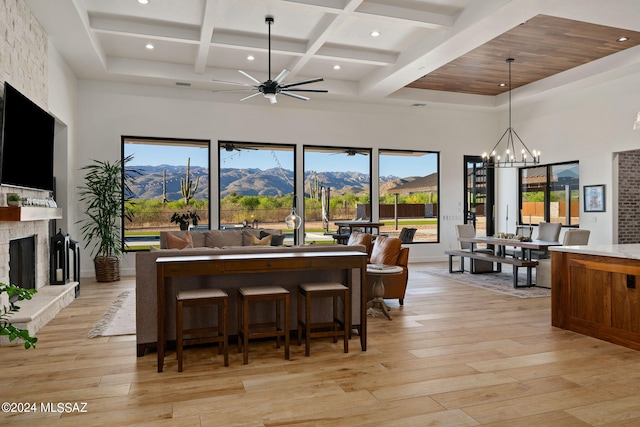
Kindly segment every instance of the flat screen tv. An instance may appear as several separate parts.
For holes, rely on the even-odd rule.
[[[4,94],[0,103],[2,109],[0,116],[2,121],[1,125],[0,156],[0,184],[5,185],[50,191],[54,191],[53,158],[55,123],[55,118],[30,100],[9,84],[5,82],[4,87]]]

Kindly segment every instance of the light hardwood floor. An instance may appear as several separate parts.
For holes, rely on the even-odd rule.
[[[313,339],[310,358],[304,357],[304,347],[292,346],[291,361],[284,361],[282,350],[276,350],[272,341],[251,343],[249,365],[242,365],[242,356],[231,346],[230,367],[223,367],[221,357],[209,347],[185,349],[184,373],[178,373],[174,352],[169,352],[164,373],[157,373],[155,352],[136,358],[135,336],[87,338],[87,334],[120,292],[135,287],[132,277],[111,284],[82,282],[81,296],[38,332],[39,342],[35,351],[14,347],[0,347],[0,393],[2,402],[37,403],[38,413],[19,414],[0,413],[0,425],[54,426],[59,425],[106,426],[138,425],[161,426],[477,426],[640,426],[640,352],[550,326],[550,298],[519,299],[419,273],[420,264],[410,265],[410,282],[404,308],[390,300],[392,322],[381,316],[369,318],[369,350],[362,353],[355,335],[347,355],[329,339]],[[39,405],[50,402],[86,403],[86,413],[42,413]]]

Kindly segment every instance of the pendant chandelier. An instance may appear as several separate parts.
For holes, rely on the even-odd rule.
[[[508,127],[491,151],[482,155],[484,167],[497,168],[520,167],[524,166],[535,165],[540,162],[540,151],[530,150],[518,135],[512,127],[511,94],[512,87],[511,74],[511,65],[514,59],[509,57],[506,61],[509,67],[508,115]],[[497,154],[497,150],[503,141],[506,147],[502,154]],[[516,150],[516,142],[519,142],[519,146],[520,150]]]

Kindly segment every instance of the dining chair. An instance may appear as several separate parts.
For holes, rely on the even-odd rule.
[[[476,231],[473,224],[458,224],[456,227],[457,238],[464,237],[471,238],[476,236]],[[475,260],[473,263],[473,273],[493,272],[493,261]],[[472,243],[459,241],[459,249],[467,251],[471,251]],[[486,248],[477,248],[473,250],[477,252],[493,254],[493,250]],[[461,270],[464,271],[464,258],[461,258]]]
[[[539,222],[537,240],[555,242],[559,241],[559,237],[561,229],[562,223]],[[548,249],[543,250],[531,250],[531,259],[549,259],[549,254]]]
[[[563,246],[586,245],[588,244],[590,234],[590,230],[577,229],[566,230],[563,240]],[[536,268],[536,286],[550,288],[551,284],[551,259],[542,259],[538,261],[538,265]]]

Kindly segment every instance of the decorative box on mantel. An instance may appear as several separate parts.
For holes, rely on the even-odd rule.
[[[0,221],[36,221],[41,220],[62,219],[62,209],[56,208],[33,206],[26,207],[0,207]]]

